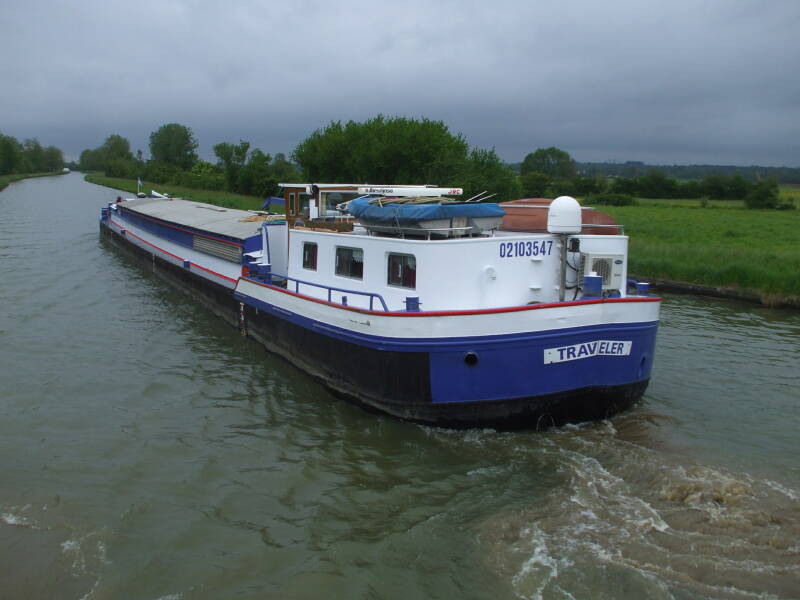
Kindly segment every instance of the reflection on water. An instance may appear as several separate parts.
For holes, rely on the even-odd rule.
[[[0,195],[0,303],[0,581],[8,598],[370,598],[797,598],[800,585],[800,486],[796,360],[800,346],[799,313],[686,296],[670,296],[664,307],[653,380],[642,404],[610,421],[543,433],[443,430],[406,424],[366,412],[335,399],[318,384],[207,313],[126,256],[97,241],[98,206],[117,195],[72,175],[13,184]]]

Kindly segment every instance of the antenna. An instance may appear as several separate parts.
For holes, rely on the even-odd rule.
[[[488,192],[485,190],[481,192],[472,197],[468,198],[470,199],[465,200],[465,202],[479,201],[480,200],[476,200]]]
[[[467,203],[473,202],[477,203],[478,202],[482,202],[497,195],[497,193],[494,193],[487,196],[483,195],[487,193],[485,190],[478,194],[466,200]]]

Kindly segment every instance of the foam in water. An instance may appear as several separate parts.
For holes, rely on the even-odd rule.
[[[499,515],[484,523],[481,536],[489,545],[493,568],[509,576],[519,596],[537,598],[602,595],[603,583],[624,577],[630,598],[640,593],[654,598],[679,596],[725,598],[793,598],[800,589],[800,507],[792,491],[768,481],[706,465],[684,465],[659,454],[616,438],[609,427],[556,432],[551,438],[559,441],[553,449],[558,458],[557,470],[566,481],[534,506],[513,515]]]
[[[18,526],[25,526],[29,525],[29,521],[23,517],[16,515],[12,513],[2,513],[0,516],[0,520],[9,525]]]

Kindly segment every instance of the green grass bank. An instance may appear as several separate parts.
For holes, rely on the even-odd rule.
[[[55,172],[32,173],[4,175],[0,175],[0,192],[12,182],[30,178],[62,175],[63,171],[53,171]]]
[[[696,200],[692,207],[675,201],[653,201],[631,207],[599,207],[625,226],[625,233],[630,236],[630,272],[642,277],[680,282],[709,287],[726,287],[741,292],[744,298],[755,297],[767,305],[800,305],[800,211],[745,210],[737,201],[700,207]]]
[[[224,207],[245,210],[260,210],[264,200],[263,198],[220,191],[205,190],[143,181],[144,187],[140,190],[148,193],[152,190],[165,194]],[[137,193],[137,184],[136,180],[106,177],[96,173],[90,173],[84,176],[86,181],[99,185],[135,194]]]

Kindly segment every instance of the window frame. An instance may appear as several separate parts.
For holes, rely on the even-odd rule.
[[[308,270],[317,271],[318,267],[318,254],[319,250],[317,242],[303,241],[301,257],[302,268]],[[306,258],[307,247],[313,247],[313,266],[308,266]]]
[[[334,270],[335,276],[345,277],[349,279],[359,280],[363,281],[364,261],[364,253],[363,248],[343,246],[335,246]],[[349,262],[351,266],[347,273],[340,271],[340,251],[350,251]],[[361,265],[360,274],[354,276],[352,269],[352,264],[358,264],[359,261],[354,261],[355,254],[354,250],[360,253],[361,259],[360,263]]]
[[[416,290],[416,276],[417,264],[415,255],[397,252],[387,253],[387,285],[391,287],[412,290]],[[393,257],[398,257],[404,260],[400,263],[401,267],[401,271],[399,277],[399,283],[395,283],[392,281],[393,277],[392,268],[393,266],[392,261]],[[410,259],[409,258],[413,260],[413,285],[404,285],[403,282],[405,278],[405,271],[409,265],[406,259]]]

